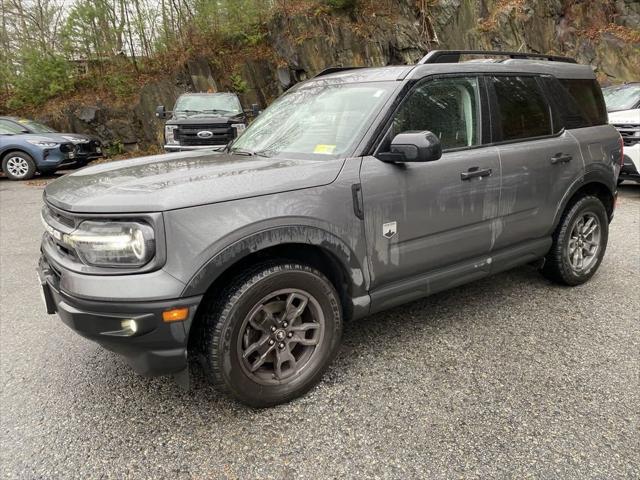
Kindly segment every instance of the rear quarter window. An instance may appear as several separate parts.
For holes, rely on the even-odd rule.
[[[574,120],[573,125],[567,125],[567,128],[576,128],[608,124],[608,120],[604,98],[598,83],[595,79],[560,79],[559,81],[564,89],[563,94],[568,95],[573,101],[574,107],[579,111],[581,119],[578,126]]]
[[[503,141],[507,141],[538,137],[552,134],[551,111],[543,93],[538,84],[535,77],[519,76],[497,76],[490,79],[494,89],[499,127],[498,137]]]

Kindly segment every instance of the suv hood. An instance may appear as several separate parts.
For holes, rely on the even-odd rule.
[[[197,115],[174,117],[170,118],[166,123],[166,125],[203,125],[218,124],[225,125],[232,119],[236,120],[239,122],[244,121],[242,114],[232,115],[196,114]]]
[[[79,170],[58,179],[48,185],[45,190],[45,200],[62,209],[73,212],[96,213],[117,213],[156,212],[245,198],[325,185],[335,180],[345,160],[303,160],[222,154],[203,152],[185,152],[152,156],[97,165]]]

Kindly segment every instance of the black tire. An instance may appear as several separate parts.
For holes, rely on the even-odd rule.
[[[318,270],[295,262],[278,261],[260,265],[239,275],[229,287],[207,305],[204,315],[203,365],[211,382],[244,404],[260,408],[287,402],[302,395],[318,383],[337,352],[341,339],[343,323],[339,296],[331,282]],[[292,355],[292,361],[277,361],[286,355]],[[253,346],[258,344],[260,348],[249,354]],[[281,313],[274,312],[279,308],[285,308]],[[292,318],[289,326],[286,322],[286,318]],[[250,371],[256,365],[261,365],[254,371]],[[293,316],[298,310],[303,313]],[[299,300],[306,296],[306,302]]]
[[[35,175],[37,168],[35,162],[31,156],[23,152],[17,151],[6,153],[2,160],[2,172],[11,180],[26,180],[30,179]]]
[[[545,277],[557,283],[572,286],[579,285],[589,280],[596,272],[603,258],[607,247],[609,222],[605,208],[601,200],[594,196],[582,196],[567,207],[553,235],[553,244],[546,257],[542,272]],[[587,263],[581,268],[577,268],[573,263],[571,251],[575,253],[577,249],[581,250],[579,257],[583,258],[583,252],[590,246],[582,247],[593,242],[588,239],[579,239],[580,244],[576,248],[576,240],[572,238],[572,233],[579,236],[580,222],[586,218],[593,219],[597,226],[599,232],[598,245]]]

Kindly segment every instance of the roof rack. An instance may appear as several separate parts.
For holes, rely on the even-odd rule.
[[[325,69],[321,71],[312,78],[317,78],[323,76],[333,73],[349,70],[353,70],[358,69],[365,68],[367,67],[359,66],[338,66],[334,67],[330,67]]]
[[[494,51],[472,50],[432,50],[417,63],[420,64],[448,63],[459,63],[461,55],[466,54],[475,55],[504,56],[513,59],[542,59],[550,61],[569,63],[577,63],[575,59],[560,56],[523,52]]]

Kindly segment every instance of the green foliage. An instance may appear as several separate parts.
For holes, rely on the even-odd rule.
[[[230,76],[231,86],[234,92],[239,93],[245,93],[248,89],[248,83],[244,80],[240,74],[235,73]]]
[[[135,91],[136,86],[135,79],[130,76],[125,70],[121,72],[112,72],[108,74],[105,79],[105,85],[107,89],[113,92],[116,96],[125,98],[133,94]]]
[[[195,9],[193,21],[198,31],[204,34],[217,34],[232,41],[252,45],[259,43],[264,38],[259,26],[261,17],[268,9],[268,0],[198,0],[195,4]]]
[[[355,11],[358,6],[358,0],[324,0],[325,4],[331,8],[335,10],[340,10],[344,11],[351,12]]]
[[[70,90],[73,86],[73,82],[70,76],[71,68],[68,62],[62,56],[45,54],[36,50],[29,50],[22,52],[20,59],[21,69],[12,82],[13,86],[12,93],[8,106],[10,108],[21,108],[27,106],[37,106],[42,104],[50,98]]]
[[[105,150],[105,153],[110,157],[116,156],[125,153],[125,149],[123,144],[121,140],[116,140],[116,141],[109,143]]]

